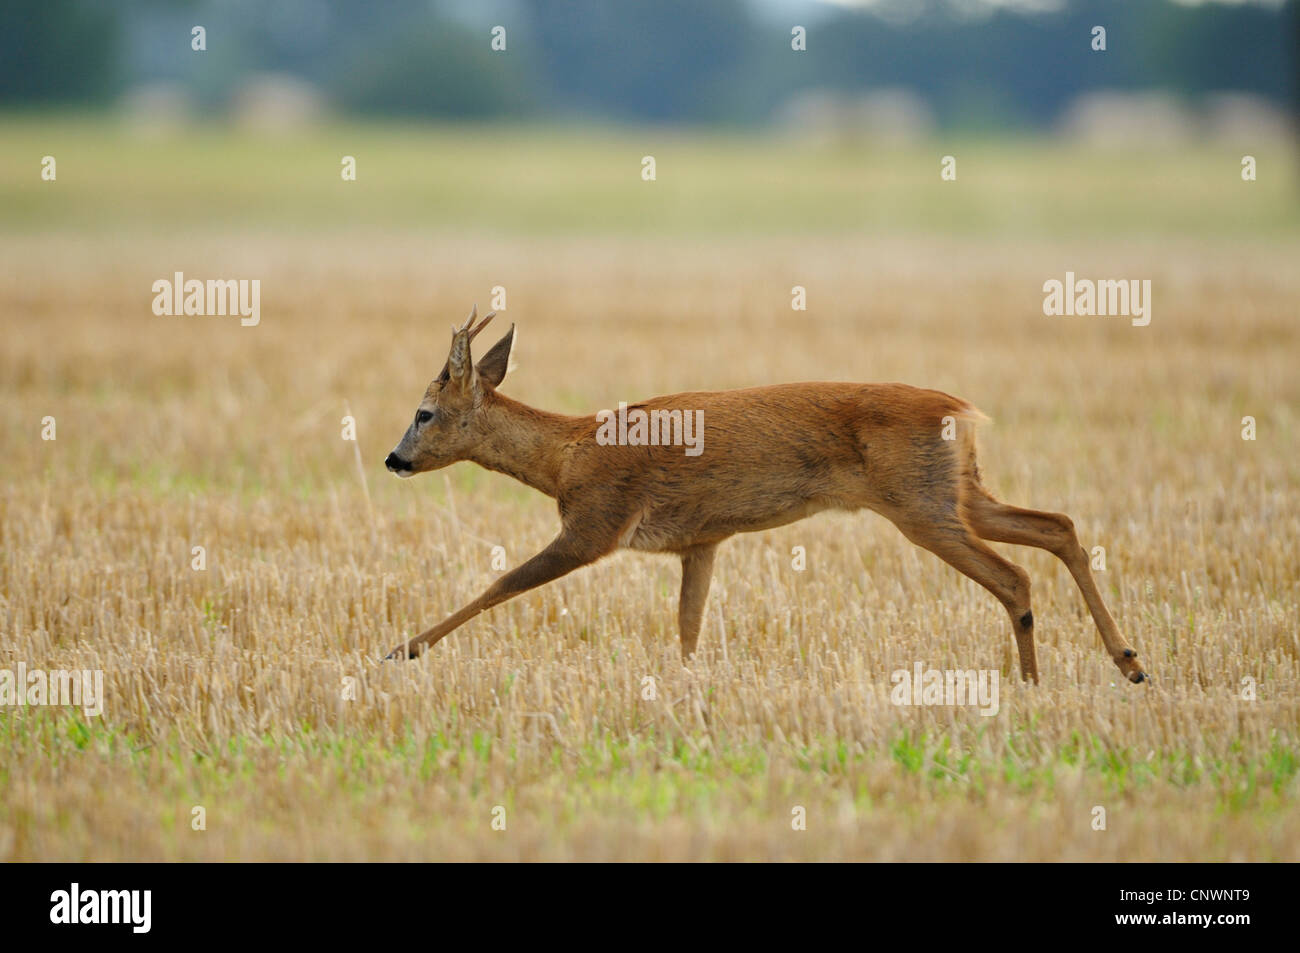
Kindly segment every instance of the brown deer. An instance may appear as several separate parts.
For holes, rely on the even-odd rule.
[[[1147,677],[1102,600],[1071,520],[1065,515],[1019,508],[998,501],[982,486],[975,456],[975,424],[985,417],[969,403],[944,393],[899,384],[797,383],[718,392],[686,393],[654,398],[626,410],[651,415],[651,439],[600,439],[614,430],[600,415],[567,416],[534,409],[499,393],[514,341],[514,327],[474,365],[470,343],[495,314],[475,324],[477,309],[453,335],[447,365],[428,388],[405,435],[384,463],[403,478],[466,460],[513,477],[557,500],[562,529],[553,543],[491,584],[482,595],[441,622],[393,650],[389,658],[414,657],[474,616],[514,596],[558,578],[621,548],[678,554],[682,564],[679,622],[683,660],[695,651],[717,546],[733,534],[779,527],[826,509],[871,509],[893,522],[907,538],[984,586],[1002,603],[1011,618],[1023,679],[1038,681],[1028,574],[990,548],[984,540],[1032,546],[1052,552],[1066,564],[1089,607],[1107,653],[1129,681],[1140,683]],[[703,421],[695,456],[672,443],[692,414]]]

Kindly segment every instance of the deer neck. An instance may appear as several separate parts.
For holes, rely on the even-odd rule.
[[[485,468],[508,475],[552,497],[557,497],[563,450],[572,431],[572,422],[568,417],[534,408],[494,392],[484,410],[487,433],[474,449],[469,459]]]

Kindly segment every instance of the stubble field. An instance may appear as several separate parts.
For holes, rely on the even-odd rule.
[[[432,859],[1300,860],[1300,551],[1298,241],[1293,233],[1185,234],[1089,229],[967,236],[818,233],[491,234],[363,226],[165,228],[40,226],[16,217],[0,235],[0,434],[0,668],[103,670],[103,716],[57,707],[0,709],[0,857],[7,860]],[[1004,610],[990,595],[868,513],[827,515],[723,544],[696,661],[683,668],[676,643],[677,562],[625,552],[481,615],[412,664],[380,663],[385,651],[466,603],[494,580],[493,546],[514,566],[550,540],[558,525],[552,500],[470,464],[400,482],[381,467],[446,355],[450,326],[501,285],[509,303],[483,342],[517,322],[516,366],[501,389],[526,403],[579,414],[656,394],[800,380],[899,380],[964,396],[994,419],[980,434],[985,483],[1009,503],[1069,513],[1086,548],[1105,547],[1099,586],[1155,682],[1137,687],[1120,679],[1064,566],[1040,550],[996,546],[1031,573],[1042,685],[1023,687]],[[236,317],[157,317],[150,311],[152,281],[173,274],[261,279],[262,323],[245,329]],[[1153,280],[1152,324],[1138,329],[1121,317],[1044,317],[1041,284],[1065,274]],[[915,666],[1000,672],[999,710],[893,705],[890,673]],[[809,311],[790,310],[791,286],[807,287]],[[45,416],[57,419],[57,440],[41,440]],[[344,415],[355,417],[357,441],[342,439]],[[1256,419],[1257,440],[1242,440],[1244,416]]]

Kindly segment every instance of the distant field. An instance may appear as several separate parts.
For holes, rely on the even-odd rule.
[[[237,225],[300,229],[358,226],[444,228],[463,233],[610,233],[628,235],[806,234],[824,233],[1005,235],[1219,234],[1233,236],[1300,232],[1300,171],[1294,150],[1267,143],[1103,152],[1048,140],[943,140],[900,148],[815,144],[750,136],[688,135],[672,129],[570,130],[339,125],[272,138],[233,133],[217,124],[152,137],[100,121],[0,118],[0,228],[11,230],[68,226],[106,230],[123,226],[167,230]],[[47,154],[58,161],[57,185],[41,182],[39,162]],[[1244,153],[1256,155],[1259,179],[1250,184],[1239,178]],[[344,154],[357,158],[358,180],[345,184],[339,175]],[[957,181],[940,181],[940,159],[947,154],[957,158]],[[641,181],[641,159],[648,154],[656,158],[657,181]]]
[[[338,130],[278,145],[202,137],[155,150],[97,127],[0,122],[0,667],[103,669],[108,697],[100,719],[61,708],[0,709],[0,860],[443,859],[1300,860],[1300,377],[1300,248],[1293,197],[1281,180],[1240,183],[1233,156],[1087,159],[1044,144],[959,146],[959,182],[941,194],[937,154],[833,154],[642,134],[584,138]],[[985,482],[1009,502],[1070,513],[1085,545],[1107,551],[1098,584],[1156,680],[1149,687],[1120,683],[1065,568],[1042,551],[997,546],[1032,574],[1042,685],[1022,687],[1004,612],[993,598],[871,514],[829,515],[723,544],[696,663],[684,670],[676,646],[675,562],[626,552],[506,604],[461,628],[418,663],[380,665],[382,652],[468,601],[493,580],[492,546],[504,546],[512,566],[548,542],[558,524],[551,500],[470,464],[400,482],[381,467],[446,353],[450,326],[502,284],[509,306],[485,339],[518,322],[517,366],[502,389],[557,411],[588,412],[652,394],[794,380],[901,380],[966,396],[994,419],[981,436]],[[242,329],[236,317],[155,317],[150,283],[173,273],[262,279],[262,324]],[[1152,279],[1153,321],[1042,315],[1042,283],[1065,273]],[[1000,711],[892,705],[890,673],[915,665],[999,671]],[[356,189],[338,182],[338,154],[360,160]],[[659,155],[659,183],[639,182],[639,157]],[[58,156],[57,184],[37,180],[39,155]],[[793,285],[807,287],[809,311],[790,311]],[[340,438],[344,413],[357,418],[357,443]],[[41,440],[42,417],[57,418],[57,440]],[[190,568],[195,545],[206,547],[207,569]],[[1240,439],[1249,414],[1259,439]]]

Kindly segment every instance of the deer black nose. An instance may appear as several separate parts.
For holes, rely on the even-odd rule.
[[[407,471],[411,469],[410,463],[397,456],[396,453],[390,453],[385,460],[385,465],[387,469],[394,472],[403,471]]]

